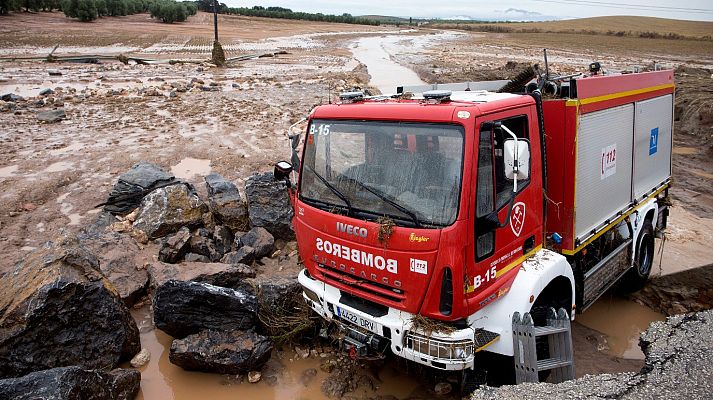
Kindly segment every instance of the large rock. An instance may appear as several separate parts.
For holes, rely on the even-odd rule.
[[[256,259],[271,255],[275,249],[275,241],[273,236],[263,227],[254,227],[246,234],[241,236],[236,240],[238,249],[244,246],[250,246],[254,250],[253,254]]]
[[[206,187],[208,192],[209,200],[208,204],[211,211],[217,218],[219,222],[227,226],[234,231],[241,231],[247,229],[249,224],[247,208],[245,203],[240,196],[238,189],[233,183],[227,180],[219,174],[212,173],[205,177]]]
[[[156,165],[144,161],[140,161],[129,170],[120,176],[117,183],[114,186],[104,206],[105,210],[115,214],[126,214],[137,208],[143,197],[155,188],[171,184],[175,179],[173,175],[163,170]]]
[[[227,331],[205,330],[197,334],[181,339],[174,340],[171,346],[169,356],[170,362],[187,370],[193,370],[226,374],[243,374],[260,369],[269,359],[273,348],[272,341],[267,337],[257,334],[252,331]]]
[[[139,207],[139,212],[133,226],[142,231],[151,239],[159,238],[177,231],[184,226],[191,228],[199,226],[202,222],[203,213],[207,211],[207,207],[187,184],[177,184],[156,189],[143,198]]]
[[[121,361],[128,360],[140,350],[139,333],[137,326],[113,285],[99,271],[97,258],[79,245],[76,239],[63,238],[54,243],[50,241],[15,265],[13,269],[0,278],[0,377],[17,377],[34,371],[63,366],[77,365],[90,369],[116,367]]]
[[[146,270],[139,267],[143,264],[139,255],[140,249],[135,240],[127,235],[114,232],[96,232],[89,229],[78,236],[80,244],[98,257],[100,270],[111,283],[127,306],[131,306],[147,293],[149,279]]]
[[[248,211],[251,225],[254,227],[264,227],[275,237],[289,240],[295,237],[292,224],[293,210],[289,198],[287,186],[284,181],[276,181],[272,172],[251,175],[247,180],[245,189],[248,205]]]
[[[55,109],[57,110],[44,111],[36,113],[36,117],[38,121],[48,123],[55,123],[60,121],[66,118],[66,115],[64,109]]]
[[[177,263],[181,261],[186,253],[191,249],[189,243],[191,239],[191,234],[190,229],[186,227],[181,227],[178,232],[170,237],[163,243],[159,253],[158,260],[168,263]]]
[[[159,262],[154,262],[148,268],[148,273],[150,277],[151,287],[156,288],[171,280],[203,282],[222,287],[236,288],[245,287],[241,284],[245,278],[254,278],[256,274],[255,270],[248,266],[243,264],[208,263],[198,262],[185,262],[178,264],[170,264]]]
[[[141,373],[136,370],[120,369],[109,372],[98,370],[86,370],[76,366],[69,366],[50,369],[31,373],[22,377],[0,380],[0,399],[27,400],[33,400],[37,399],[48,400],[131,400],[135,398],[140,388]]]
[[[221,261],[222,263],[235,264],[239,263],[246,264],[251,263],[255,258],[255,252],[253,248],[249,246],[242,246],[236,251],[227,253],[222,257]]]
[[[256,314],[258,310],[258,303],[256,297],[246,289],[232,289],[199,282],[187,282],[171,280],[157,288],[153,302],[154,312],[154,321],[157,327],[175,338],[182,338],[205,329],[228,330],[242,330],[249,329],[255,326]]]

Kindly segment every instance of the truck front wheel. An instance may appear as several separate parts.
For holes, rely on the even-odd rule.
[[[644,223],[637,242],[633,266],[623,277],[620,285],[623,290],[629,292],[634,292],[643,288],[650,274],[652,268],[654,256],[654,230],[651,221],[647,219]]]

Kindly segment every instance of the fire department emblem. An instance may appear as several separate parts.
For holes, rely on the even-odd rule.
[[[521,233],[525,220],[526,208],[524,202],[519,202],[514,204],[512,212],[510,219],[510,226],[515,236],[519,237]]]

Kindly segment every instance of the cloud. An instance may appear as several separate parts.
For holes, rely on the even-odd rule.
[[[529,17],[541,16],[542,14],[538,12],[535,12],[522,9],[512,8],[508,8],[505,12],[506,14],[510,13],[514,13]]]

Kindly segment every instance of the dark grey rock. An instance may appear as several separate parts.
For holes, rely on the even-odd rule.
[[[223,225],[216,225],[213,231],[213,236],[216,249],[219,253],[223,255],[231,251],[233,244],[234,236],[230,229]]]
[[[54,93],[54,90],[50,88],[43,89],[45,90],[40,91],[39,95],[42,96],[46,96]]]
[[[153,302],[154,312],[154,320],[156,327],[176,338],[182,338],[205,329],[211,329],[228,331],[250,329],[255,326],[258,303],[256,297],[246,290],[226,288],[198,282],[187,282],[171,280],[157,288]]]
[[[66,115],[64,109],[57,109],[55,110],[45,111],[36,113],[36,117],[38,121],[48,123],[55,123],[60,121],[66,118]]]
[[[260,369],[269,360],[273,346],[272,342],[268,337],[260,335],[252,331],[227,331],[205,330],[200,333],[188,336],[183,339],[174,340],[171,346],[169,356],[170,362],[187,370],[193,370],[226,374],[243,374]]]
[[[218,222],[228,227],[234,231],[238,231],[247,229],[249,222],[247,208],[245,203],[240,196],[238,189],[233,183],[216,173],[212,173],[205,177],[206,186],[209,198],[208,203],[211,212],[215,215]]]
[[[190,250],[193,253],[205,256],[211,261],[219,261],[223,255],[217,249],[215,243],[211,237],[210,232],[204,228],[196,229],[191,236],[189,244]]]
[[[1,96],[0,95],[0,100],[8,102],[12,102],[25,101],[24,97],[17,95],[13,93],[9,93]]]
[[[203,282],[222,287],[237,288],[243,287],[241,284],[245,278],[254,278],[256,274],[255,270],[248,266],[243,264],[231,264],[200,262],[189,262],[188,260],[179,264],[168,264],[160,262],[154,262],[148,268],[148,273],[150,277],[151,287],[156,288],[171,280]]]
[[[18,377],[34,371],[64,366],[77,365],[90,369],[115,367],[121,362],[129,359],[140,350],[139,333],[137,326],[129,311],[117,292],[99,270],[97,258],[79,245],[76,239],[61,238],[55,242],[49,242],[36,251],[29,254],[12,269],[0,278],[0,377]]]
[[[260,305],[260,307],[268,308],[272,310],[285,310],[287,315],[294,309],[302,306],[304,302],[302,295],[302,288],[297,279],[298,278],[276,277],[267,278],[261,277],[252,281],[255,286]]]
[[[189,262],[193,262],[210,263],[211,261],[209,258],[203,255],[193,253],[189,253],[185,255],[184,260],[184,261]]]
[[[96,223],[86,230],[78,235],[80,244],[97,256],[101,272],[111,283],[127,306],[132,306],[145,295],[148,288],[149,279],[146,270],[139,268],[143,262],[140,258],[140,249],[135,240],[128,235],[99,229],[101,225],[115,221],[114,217],[107,213],[98,219]],[[106,215],[114,221],[107,221]]]
[[[188,184],[176,184],[156,189],[143,198],[139,207],[139,212],[133,226],[146,233],[149,239],[159,238],[177,231],[184,226],[191,228],[201,225],[203,213],[208,209]]]
[[[255,258],[255,252],[253,248],[249,246],[243,246],[234,252],[230,252],[224,255],[221,260],[222,263],[231,264],[237,264],[241,263],[244,264],[248,264],[252,262]]]
[[[263,227],[269,231],[274,237],[289,240],[295,237],[292,225],[293,210],[289,198],[287,186],[284,181],[275,181],[274,176],[272,172],[251,175],[247,180],[245,189],[248,206],[248,210],[251,226],[256,227]]]
[[[238,250],[244,246],[251,246],[254,250],[254,257],[257,259],[271,255],[275,249],[275,239],[264,227],[254,227],[247,233],[239,238],[237,244]]]
[[[191,234],[190,229],[186,227],[182,227],[175,234],[170,237],[163,243],[159,253],[158,259],[163,262],[170,263],[177,263],[181,261],[186,253],[189,251],[190,247],[189,243],[191,239]]]
[[[77,366],[55,368],[31,373],[18,378],[0,380],[0,399],[30,400],[131,400],[135,398],[139,392],[141,375],[139,370],[119,369],[108,372],[100,370],[87,370]]]
[[[171,184],[175,179],[173,175],[164,171],[160,167],[145,161],[140,161],[129,170],[120,176],[117,182],[112,189],[103,210],[116,214],[126,214],[132,211],[138,206],[145,195],[155,188]]]

